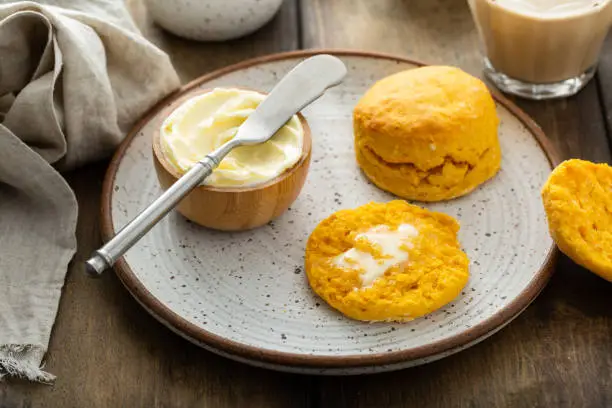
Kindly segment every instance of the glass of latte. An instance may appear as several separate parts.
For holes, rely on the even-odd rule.
[[[487,78],[503,91],[509,93],[532,99],[544,99],[566,97],[576,93],[585,86],[595,73],[602,45],[612,21],[612,0],[468,0],[484,49],[484,72]]]

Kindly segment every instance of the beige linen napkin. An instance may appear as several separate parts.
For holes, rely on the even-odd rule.
[[[77,216],[77,203],[73,193],[58,171],[72,168],[110,154],[136,120],[152,105],[179,85],[179,80],[167,56],[140,35],[121,0],[65,0],[9,3],[0,0],[0,375],[19,376],[35,381],[50,382],[55,376],[40,370],[47,348],[68,264],[76,250],[75,232]]]

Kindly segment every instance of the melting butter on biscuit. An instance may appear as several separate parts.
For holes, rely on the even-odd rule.
[[[379,225],[357,235],[355,240],[364,240],[371,244],[376,245],[380,252],[381,256],[377,257],[373,254],[357,248],[352,248],[341,254],[334,259],[334,263],[338,266],[349,269],[355,269],[360,271],[360,276],[362,283],[362,287],[369,287],[391,267],[399,264],[408,261],[409,257],[408,253],[405,249],[412,248],[411,240],[418,235],[418,230],[413,226],[409,224],[402,224],[395,230],[391,230],[387,225]]]

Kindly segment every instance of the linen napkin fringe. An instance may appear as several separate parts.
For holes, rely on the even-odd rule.
[[[45,354],[46,346],[30,344],[25,345],[21,344],[5,344],[0,346],[0,381],[5,376],[25,379],[32,381],[48,384],[52,384],[55,379],[54,375],[42,370],[43,366],[39,367],[39,363]]]

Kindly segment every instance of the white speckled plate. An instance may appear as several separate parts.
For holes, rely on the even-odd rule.
[[[135,298],[156,317],[180,335],[219,354],[256,365],[288,371],[330,374],[350,374],[387,371],[429,362],[457,352],[493,334],[519,314],[536,297],[549,279],[554,251],[540,198],[540,190],[555,161],[542,133],[528,117],[507,101],[498,99],[498,111],[501,118],[500,133],[503,155],[502,169],[495,178],[464,198],[424,206],[457,217],[461,223],[460,240],[471,261],[471,278],[463,293],[452,303],[430,315],[405,324],[371,324],[348,320],[330,308],[310,290],[302,267],[306,238],[318,222],[336,210],[394,198],[369,183],[359,170],[354,159],[351,115],[354,104],[375,80],[418,64],[398,57],[366,53],[332,51],[345,61],[350,71],[343,84],[333,89],[303,112],[313,131],[313,159],[305,188],[290,210],[269,225],[249,232],[225,233],[202,229],[173,212],[126,254],[116,267],[117,274]],[[160,194],[152,161],[151,136],[159,109],[147,116],[136,128],[116,154],[106,178],[103,202],[103,232],[106,240]],[[187,85],[182,93],[203,87],[240,86],[269,91],[281,76],[312,52],[298,52],[260,58],[218,71]]]

